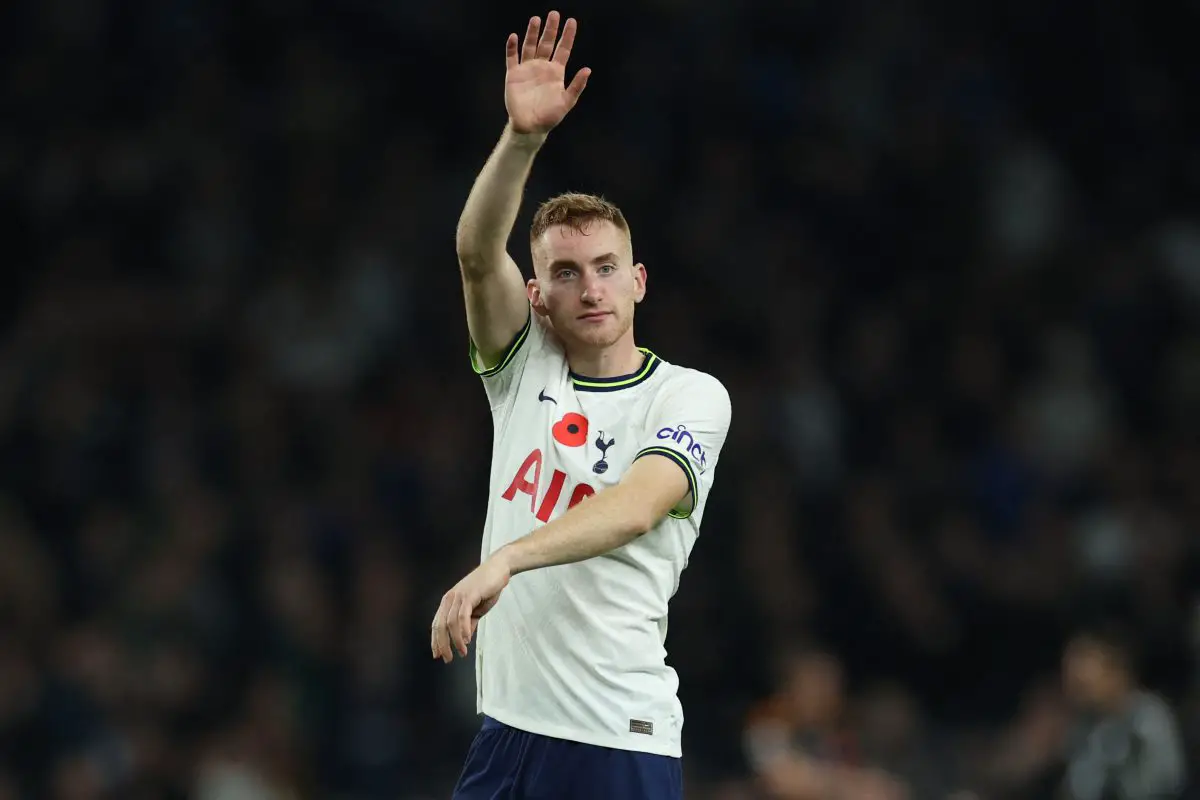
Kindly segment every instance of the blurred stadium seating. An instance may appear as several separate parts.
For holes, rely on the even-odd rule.
[[[1192,59],[1196,3],[735,3],[653,1],[561,8],[581,20],[574,64],[595,69],[581,106],[551,138],[528,189],[531,201],[571,188],[602,193],[624,208],[650,279],[638,339],[668,360],[711,370],[732,390],[735,422],[703,533],[674,604],[668,653],[681,676],[690,798],[770,798],[754,775],[755,725],[789,686],[833,732],[813,745],[907,785],[912,800],[971,790],[986,800],[1048,797],[1067,720],[1056,677],[1063,639],[1078,624],[1109,615],[1137,626],[1145,683],[1172,701],[1195,749],[1200,728],[1200,266],[1200,78]],[[277,0],[44,0],[0,9],[4,122],[0,130],[0,205],[7,220],[0,367],[0,798],[241,800],[445,798],[475,727],[472,665],[433,665],[425,641],[438,595],[477,558],[491,439],[487,404],[470,368],[452,239],[459,208],[502,123],[503,37],[541,9],[510,3]],[[518,228],[511,249],[527,265],[526,235]]]

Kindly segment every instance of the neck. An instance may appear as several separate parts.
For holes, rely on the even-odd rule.
[[[633,373],[641,367],[645,356],[635,345],[632,330],[625,333],[618,341],[605,347],[591,348],[576,346],[568,348],[568,363],[571,371],[578,375],[594,378],[612,378]]]

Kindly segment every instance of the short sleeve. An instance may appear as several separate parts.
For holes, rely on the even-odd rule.
[[[689,494],[669,516],[681,519],[687,518],[703,505],[713,481],[715,468],[726,439],[731,419],[731,404],[727,390],[716,378],[701,372],[689,371],[673,381],[651,406],[645,436],[634,459],[655,455],[668,458],[682,469],[688,480]]]
[[[491,406],[495,409],[502,405],[518,383],[518,378],[523,371],[532,351],[540,346],[543,333],[540,325],[534,322],[531,311],[524,325],[507,348],[497,364],[489,368],[484,368],[480,361],[480,357],[473,341],[469,345],[469,358],[472,369],[481,378]]]

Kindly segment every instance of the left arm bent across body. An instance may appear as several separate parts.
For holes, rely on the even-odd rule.
[[[614,551],[653,529],[665,517],[687,518],[702,505],[727,433],[731,414],[728,393],[715,378],[696,372],[694,377],[654,404],[646,440],[620,482],[593,495],[545,525],[497,550],[443,596],[431,629],[431,655],[449,664],[456,652],[464,658],[480,617],[493,607],[512,576],[540,568],[582,561]]]

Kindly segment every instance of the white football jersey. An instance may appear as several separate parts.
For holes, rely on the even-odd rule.
[[[572,374],[560,341],[531,318],[497,367],[483,370],[473,349],[472,362],[483,381],[495,422],[489,500],[482,545],[482,558],[555,518],[586,497],[618,482],[637,457],[668,457],[685,472],[692,491],[683,504],[644,535],[610,553],[585,561],[524,572],[513,578],[495,607],[481,619],[476,639],[477,711],[523,731],[601,746],[680,757],[683,716],[675,671],[666,664],[667,612],[696,539],[731,414],[729,395],[719,381],[708,374],[670,364],[647,350],[641,369],[630,375],[599,380]]]

